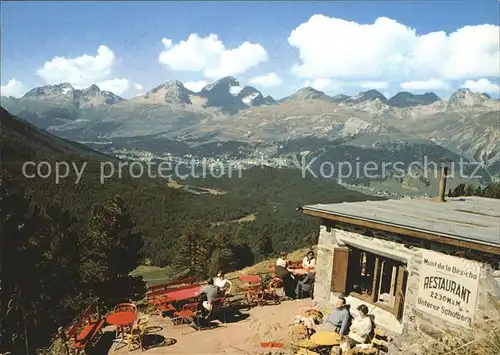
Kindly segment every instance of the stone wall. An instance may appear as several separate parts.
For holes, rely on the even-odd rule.
[[[396,343],[400,349],[404,349],[406,355],[419,354],[418,350],[412,350],[412,344],[421,345],[423,340],[430,342],[435,341],[444,335],[454,332],[463,332],[463,329],[442,320],[442,319],[420,311],[415,308],[420,277],[423,251],[429,249],[440,252],[446,251],[447,254],[461,255],[451,247],[433,244],[425,247],[417,241],[408,242],[404,237],[386,232],[367,229],[345,224],[338,224],[331,226],[321,226],[318,244],[317,273],[314,298],[318,306],[332,308],[338,295],[330,292],[331,285],[333,258],[333,251],[335,247],[350,245],[359,248],[403,262],[407,265],[408,277],[403,318],[401,323],[391,313],[368,304],[374,315],[379,326],[398,335]],[[475,322],[480,323],[486,320],[500,321],[500,270],[494,270],[488,263],[483,263],[480,279],[476,305]],[[363,302],[350,296],[346,299],[353,309]]]
[[[328,307],[330,300],[330,295],[333,261],[333,249],[336,245],[334,243],[333,234],[327,231],[326,226],[321,226],[318,243],[316,271],[316,280],[314,290],[314,300],[319,308],[324,309]]]

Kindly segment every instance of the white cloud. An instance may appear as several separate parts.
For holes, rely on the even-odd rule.
[[[98,85],[103,90],[110,91],[118,95],[126,91],[129,87],[129,80],[121,78],[110,78],[116,61],[116,57],[113,51],[105,45],[100,45],[95,56],[85,54],[75,58],[57,57],[45,62],[41,68],[37,69],[37,73],[43,80],[47,84],[52,85],[67,82],[78,88],[84,88],[94,84]]]
[[[490,93],[495,94],[500,97],[500,85],[492,82],[487,79],[483,78],[476,81],[470,80],[465,81],[465,83],[461,86],[464,88],[468,88],[473,91],[478,92]]]
[[[22,96],[25,92],[25,90],[23,84],[19,81],[13,78],[8,81],[6,85],[1,85],[1,89],[0,91],[2,96],[7,96],[18,97]]]
[[[430,80],[420,81],[416,81],[404,82],[400,84],[400,88],[407,90],[451,90],[451,88],[449,84],[440,80],[434,79],[428,79]]]
[[[380,17],[372,24],[362,24],[316,14],[307,21],[291,31],[288,42],[299,51],[300,62],[293,67],[292,71],[297,77],[309,79],[323,78],[334,78],[340,80],[365,81],[413,82],[434,79],[445,81],[450,80],[462,80],[473,77],[498,77],[500,73],[500,49],[499,26],[489,25],[465,26],[450,34],[440,31],[420,35],[413,29],[388,18]]]
[[[173,40],[163,37],[162,42],[165,48],[160,54],[158,58],[159,62],[167,66],[171,69],[177,71],[201,72],[206,78],[217,78],[240,75],[250,68],[254,67],[260,63],[268,60],[268,55],[264,48],[258,43],[251,43],[247,41],[243,43],[238,47],[233,49],[227,49],[221,40],[214,33],[206,37],[201,37],[194,33],[186,40],[181,41],[177,44],[173,44]]]
[[[129,87],[129,81],[126,79],[121,78],[123,79],[112,79],[103,81],[96,85],[102,90],[109,91],[117,95],[120,95],[124,93]]]
[[[37,70],[37,74],[48,84],[58,84],[64,82],[68,82],[73,85],[80,86],[89,86],[105,79],[111,74],[113,65],[116,58],[113,52],[107,47],[102,45],[98,48],[96,56],[92,56],[85,54],[79,57],[73,58],[55,57],[51,60],[44,63],[42,67]]]
[[[265,87],[274,87],[279,86],[283,83],[282,79],[274,72],[272,72],[265,75],[259,76],[254,77],[249,80],[249,84],[254,85]]]
[[[144,90],[143,89],[143,86],[140,84],[137,83],[133,84],[134,89],[140,91]]]
[[[386,81],[370,81],[368,82],[363,82],[359,84],[360,87],[364,89],[385,89],[389,87],[390,83]]]
[[[209,83],[205,82],[207,81],[196,81],[192,82],[188,82],[184,83],[184,86],[188,89],[194,92],[198,92]]]

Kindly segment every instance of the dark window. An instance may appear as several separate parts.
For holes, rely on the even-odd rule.
[[[398,261],[379,255],[349,246],[349,253],[346,284],[346,293],[391,312],[400,320],[402,319],[407,278],[406,265]]]

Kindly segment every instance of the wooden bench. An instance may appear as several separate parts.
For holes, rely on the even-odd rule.
[[[196,280],[195,276],[190,278],[182,279],[159,285],[156,285],[148,287],[148,292],[146,293],[146,297],[149,304],[155,307],[156,314],[160,316],[167,312],[175,312],[176,310],[170,303],[167,294],[173,291],[177,291],[191,288],[194,286],[199,286],[199,284],[191,284]]]
[[[146,293],[146,297],[148,300],[156,298],[160,298],[164,295],[169,293],[173,291],[180,291],[180,290],[192,288],[194,286],[199,286],[199,284],[189,284],[185,285],[171,286],[167,288],[158,289],[154,291],[149,291]]]
[[[66,338],[71,340],[71,347],[75,354],[85,351],[94,341],[98,333],[102,333],[102,328],[105,323],[105,319],[98,316],[95,320],[92,318],[94,313],[93,310],[94,302],[92,302],[68,329],[65,334]]]
[[[188,277],[190,278],[179,279],[170,281],[166,283],[156,285],[152,285],[147,287],[147,293],[155,293],[169,289],[176,288],[176,286],[178,286],[195,283],[198,279],[195,277]]]

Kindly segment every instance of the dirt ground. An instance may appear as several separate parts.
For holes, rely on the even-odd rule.
[[[285,301],[278,305],[268,305],[246,309],[240,309],[232,316],[228,313],[226,324],[221,326],[220,322],[214,321],[215,328],[197,331],[193,328],[179,325],[172,325],[169,319],[156,316],[150,317],[149,326],[158,327],[158,331],[147,336],[146,342],[153,346],[164,339],[166,345],[150,348],[141,352],[140,349],[131,350],[132,353],[189,355],[206,354],[257,354],[263,351],[260,347],[260,342],[270,341],[287,343],[288,329],[302,308],[312,306],[312,299]],[[121,354],[129,352],[126,346],[122,349],[120,345],[117,351],[114,345],[106,354]],[[113,329],[104,334],[109,338],[114,336]]]

